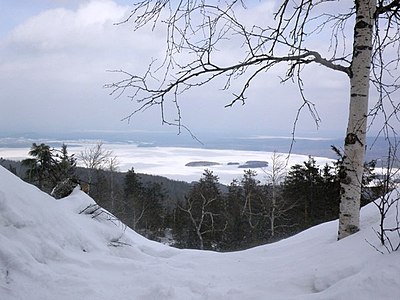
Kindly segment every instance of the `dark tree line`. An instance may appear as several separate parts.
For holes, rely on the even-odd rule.
[[[300,164],[293,165],[287,172],[281,158],[274,152],[270,170],[265,172],[265,183],[259,180],[256,171],[249,169],[244,171],[242,178],[233,180],[227,188],[220,184],[218,177],[209,170],[205,170],[199,181],[191,185],[187,184],[182,188],[177,182],[169,181],[165,184],[136,173],[133,168],[125,173],[117,172],[113,169],[92,169],[90,173],[91,188],[90,193],[97,203],[113,214],[128,226],[146,237],[160,241],[165,241],[168,234],[168,243],[177,247],[223,251],[239,250],[285,238],[312,226],[337,218],[339,212],[340,186],[342,163],[340,153],[336,150],[339,158],[335,164],[320,167],[312,157]],[[21,162],[25,169],[25,179],[58,199],[67,196],[77,184],[86,184],[87,168],[77,168],[74,155],[69,155],[65,144],[59,151],[44,144],[33,144],[29,153],[32,157]],[[364,188],[364,204],[379,196],[379,187],[374,190]],[[364,183],[367,184],[372,178],[374,163],[365,165]],[[173,193],[178,189],[181,193]]]
[[[315,160],[310,157],[309,161],[292,166],[283,181],[274,184],[270,183],[262,184],[257,178],[257,173],[253,170],[245,170],[241,180],[235,180],[229,185],[227,194],[222,194],[218,189],[218,177],[206,170],[199,182],[193,186],[187,197],[187,203],[179,205],[176,211],[179,221],[175,232],[179,247],[228,251],[242,249],[274,241],[294,234],[311,226],[337,218],[339,206],[339,180],[334,168],[327,166],[320,168],[316,165]]]
[[[339,212],[340,190],[340,178],[342,167],[341,158],[333,165],[318,166],[312,157],[303,163],[292,166],[284,177],[275,156],[271,172],[267,178],[266,183],[262,183],[258,180],[256,171],[250,169],[245,171],[241,179],[232,181],[226,193],[222,193],[219,189],[218,177],[206,169],[202,178],[191,189],[187,195],[184,203],[179,204],[175,210],[175,220],[173,229],[177,247],[227,251],[238,250],[275,241],[292,235],[317,224],[336,219]],[[366,204],[375,199],[379,193],[379,187],[369,189],[365,185],[362,202]],[[373,163],[365,165],[365,175],[364,184],[369,183],[373,178],[372,171]]]

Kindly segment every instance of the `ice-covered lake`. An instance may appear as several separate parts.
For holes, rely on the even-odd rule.
[[[240,178],[246,168],[239,168],[239,166],[244,164],[248,161],[265,161],[269,163],[269,166],[265,168],[253,168],[257,171],[260,180],[264,180],[266,174],[271,168],[271,162],[272,152],[256,151],[231,150],[173,147],[143,147],[136,144],[108,143],[104,143],[103,147],[108,150],[112,150],[118,161],[120,171],[127,171],[133,167],[137,173],[143,173],[164,176],[172,179],[185,181],[189,182],[198,180],[206,168],[212,170],[219,178],[221,183],[228,184],[235,178]],[[0,147],[0,157],[16,160],[20,160],[28,157],[29,147],[25,146],[15,148]],[[91,141],[73,141],[67,143],[69,153],[78,153],[88,147],[93,147],[95,144]],[[305,155],[291,154],[287,162],[288,167],[294,164],[303,162],[309,158]],[[203,161],[218,163],[218,165],[208,166],[185,166],[190,162],[198,162]],[[316,157],[317,164],[322,166],[326,163],[330,163],[332,159],[320,157]],[[281,158],[286,160],[288,155],[284,152]]]

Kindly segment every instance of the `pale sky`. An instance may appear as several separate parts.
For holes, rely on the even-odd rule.
[[[126,94],[115,100],[103,86],[119,79],[117,75],[106,70],[123,69],[132,73],[142,73],[153,58],[158,58],[163,52],[164,40],[161,30],[134,32],[132,24],[114,25],[128,14],[131,8],[128,0],[0,0],[0,134],[15,134],[28,132],[51,133],[97,131],[177,131],[175,127],[161,126],[159,109],[155,108],[139,114],[129,123],[120,120],[136,108]],[[245,106],[238,105],[232,108],[223,108],[230,100],[229,95],[220,91],[221,86],[216,85],[198,89],[181,101],[183,121],[194,133],[200,136],[205,132],[217,132],[242,135],[247,133],[262,135],[290,135],[297,109],[302,103],[295,85],[290,83],[280,84],[279,73],[275,72],[261,78],[251,87]],[[342,137],[346,127],[348,104],[348,81],[345,75],[316,66],[306,69],[305,78],[307,96],[316,104],[321,120],[319,130],[306,112],[301,115],[297,130],[299,136],[320,137]],[[254,14],[254,19],[261,18],[266,12],[261,0],[248,14]],[[221,55],[231,55],[229,49]]]

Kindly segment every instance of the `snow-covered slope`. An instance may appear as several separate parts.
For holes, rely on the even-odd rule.
[[[382,255],[371,247],[366,240],[379,248],[379,244],[372,228],[377,226],[379,218],[373,205],[362,210],[362,231],[339,242],[336,241],[337,221],[325,223],[281,242],[234,253],[218,253],[202,251],[175,249],[147,240],[109,217],[105,212],[93,218],[100,210],[93,213],[81,212],[95,202],[80,190],[75,190],[72,195],[61,200],[56,200],[30,185],[25,183],[0,166],[0,299],[193,299],[381,299],[400,299],[400,253]]]

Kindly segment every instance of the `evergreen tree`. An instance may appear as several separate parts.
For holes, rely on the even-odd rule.
[[[50,146],[43,143],[39,144],[33,143],[30,150],[28,154],[34,158],[29,158],[22,161],[22,164],[28,168],[26,173],[28,182],[34,183],[36,185],[42,190],[49,192],[55,185],[58,179],[57,174],[57,165],[54,154],[54,149],[50,148]]]
[[[242,212],[243,210],[242,202],[243,196],[243,189],[238,180],[234,179],[231,183],[228,188],[228,192],[225,198],[225,211],[227,223],[227,227],[223,234],[222,239],[222,250],[236,250],[241,249],[247,246],[249,240],[251,235],[247,221]]]
[[[68,154],[67,145],[63,143],[60,151],[56,156],[59,160],[57,164],[59,173],[58,177],[59,181],[62,181],[67,179],[71,179],[75,178],[75,174],[76,168],[77,159],[75,158],[74,154],[70,155]]]
[[[314,158],[309,157],[309,160],[305,162],[301,165],[297,164],[291,167],[284,182],[283,189],[283,197],[288,201],[295,205],[290,217],[295,226],[294,231],[302,230],[311,226],[336,218],[338,213],[339,205],[339,179],[335,169],[327,165],[322,170],[317,166]]]
[[[165,192],[162,185],[158,183],[147,183],[144,192],[144,197],[146,200],[148,207],[146,215],[146,222],[145,229],[154,232],[160,232],[164,227],[164,219],[166,215],[165,210],[162,205],[166,197]]]
[[[56,198],[62,198],[70,194],[75,187],[77,186],[79,181],[76,175],[76,160],[74,154],[70,155],[68,153],[66,144],[63,144],[60,151],[54,156],[57,158],[54,168],[56,183],[50,194]]]
[[[321,209],[319,209],[323,212],[319,214],[319,220],[316,222],[320,223],[336,219],[339,213],[340,191],[340,183],[338,175],[334,167],[330,166],[327,163],[322,170],[322,181],[320,189],[320,194],[322,199],[321,204]]]
[[[111,206],[109,194],[109,186],[107,178],[107,175],[105,171],[96,169],[97,170],[92,170],[92,184],[90,190],[90,195],[96,202],[98,204],[104,208],[110,211],[111,211]]]
[[[124,198],[125,216],[128,227],[129,226],[135,230],[137,226],[143,217],[145,212],[144,189],[139,177],[132,167],[132,169],[128,171],[125,177],[124,184]]]
[[[75,175],[76,161],[73,155],[68,155],[67,146],[63,143],[61,150],[57,150],[43,143],[39,144],[33,143],[29,152],[29,155],[33,157],[22,161],[23,166],[27,167],[26,176],[27,181],[33,183],[41,189],[57,198],[65,197],[70,193],[77,184],[78,180]]]
[[[186,198],[186,202],[184,206],[179,208],[184,212],[184,224],[190,228],[187,233],[187,238],[186,245],[191,248],[219,250],[221,238],[226,226],[226,222],[223,199],[218,187],[218,176],[213,175],[213,172],[206,169],[200,181],[193,186]]]
[[[223,238],[223,250],[235,250],[247,248],[252,246],[259,245],[268,241],[270,237],[270,214],[272,202],[270,197],[268,197],[268,187],[261,184],[257,177],[257,173],[253,170],[245,170],[241,181],[234,180],[228,188],[228,192],[226,196],[225,205],[227,224],[227,228],[224,233]]]
[[[124,192],[124,206],[125,210],[124,214],[127,225],[149,237],[154,235],[154,232],[163,230],[163,222],[165,215],[165,211],[161,204],[165,198],[165,194],[161,184],[155,183],[147,184],[147,186],[143,185],[143,184],[133,168],[128,171],[125,177]]]

